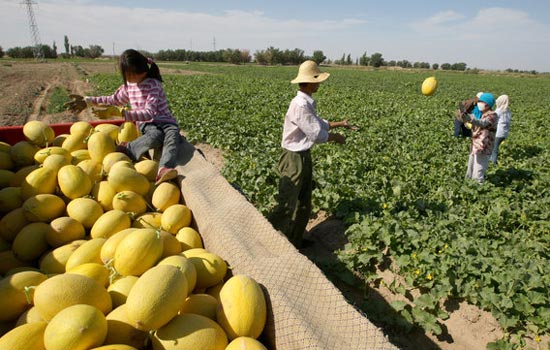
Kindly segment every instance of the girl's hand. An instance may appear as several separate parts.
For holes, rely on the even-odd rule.
[[[356,131],[360,129],[357,126],[349,124],[348,120],[346,119],[341,122],[342,123],[342,127],[344,127],[348,129],[350,129],[354,131]]]
[[[81,112],[85,109],[87,108],[87,104],[83,96],[74,94],[69,95],[70,99],[72,100],[64,104],[64,107],[72,112],[77,114]]]

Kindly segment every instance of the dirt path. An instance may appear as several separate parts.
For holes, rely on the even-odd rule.
[[[92,63],[45,63],[0,61],[0,126],[21,125],[27,120],[38,119],[51,123],[68,122],[93,119],[86,111],[77,116],[68,112],[52,115],[46,114],[49,97],[54,89],[60,87],[65,89],[70,93],[85,95],[91,92],[92,88],[87,82],[87,76],[97,72],[116,72],[116,67],[112,61]],[[407,350],[441,349],[450,350],[484,350],[486,343],[502,337],[502,332],[491,315],[463,302],[454,302],[449,305],[450,318],[443,323],[445,330],[444,335],[439,337],[428,335],[418,329],[406,333],[401,329],[378,322],[379,326],[383,328],[395,344]],[[369,285],[365,288],[358,288],[341,274],[329,272],[340,264],[333,251],[343,248],[347,242],[344,234],[345,228],[343,223],[320,213],[315,219],[311,220],[308,226],[310,237],[316,244],[301,252],[322,268],[328,266],[328,276],[350,302],[363,310],[381,315],[389,315],[393,312],[388,303],[398,298],[382,285]],[[217,168],[222,169],[224,160],[222,152],[207,145],[196,145]],[[379,271],[379,275],[389,284],[394,277],[387,271]],[[168,68],[164,74],[193,74]]]

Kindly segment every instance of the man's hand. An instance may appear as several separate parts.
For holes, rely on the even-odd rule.
[[[74,94],[72,94],[68,97],[72,99],[71,100],[63,105],[64,107],[72,112],[77,114],[81,112],[85,109],[87,108],[87,104],[83,96]]]
[[[121,107],[111,106],[106,107],[92,108],[92,112],[95,116],[96,117],[100,119],[108,119],[114,117],[121,117],[122,115],[122,110],[125,108]]]

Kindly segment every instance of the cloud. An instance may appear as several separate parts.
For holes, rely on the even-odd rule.
[[[35,8],[37,22],[43,42],[50,44],[54,40],[59,43],[67,35],[71,43],[85,46],[99,44],[107,50],[115,43],[117,53],[129,47],[154,51],[162,49],[175,49],[212,50],[215,37],[217,48],[237,48],[262,49],[272,45],[278,45],[282,48],[288,47],[284,43],[294,43],[296,48],[313,37],[321,37],[326,33],[349,30],[365,24],[364,20],[352,18],[333,20],[302,19],[298,18],[282,19],[270,18],[260,11],[227,10],[218,15],[205,13],[178,11],[156,8],[127,8],[114,5],[108,6],[99,6],[90,1],[41,1],[39,6]],[[9,33],[0,33],[0,43],[6,47],[31,45],[25,8],[10,1],[2,0],[0,4],[4,9],[0,15],[0,22],[9,23],[8,27],[14,30]]]
[[[464,19],[466,17],[465,16],[461,14],[454,11],[444,11],[436,14],[428,19],[427,19],[426,23],[430,25],[434,26],[446,23],[453,22]]]

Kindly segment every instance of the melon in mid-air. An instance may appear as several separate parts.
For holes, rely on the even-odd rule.
[[[428,77],[423,81],[421,89],[423,95],[427,96],[431,96],[436,90],[438,85],[438,83],[435,77]]]

